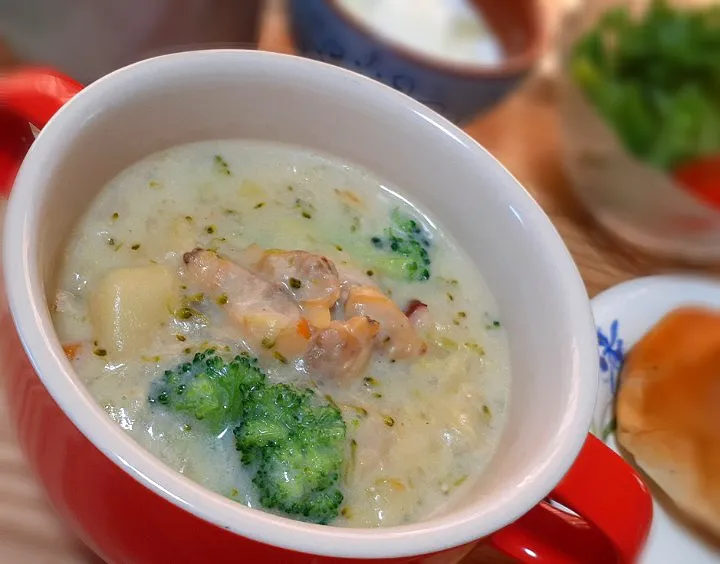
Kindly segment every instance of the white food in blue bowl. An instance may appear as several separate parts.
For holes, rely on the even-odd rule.
[[[490,109],[518,86],[539,60],[544,40],[543,20],[540,0],[514,0],[508,3],[488,0],[289,0],[290,33],[300,54],[349,69],[384,83],[416,99],[456,123],[467,122],[480,112]]]

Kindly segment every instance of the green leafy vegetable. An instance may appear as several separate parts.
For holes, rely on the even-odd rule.
[[[626,7],[618,7],[605,13],[594,28],[580,39],[573,48],[570,61],[571,76],[599,112],[615,131],[626,149],[637,157],[663,170],[672,170],[682,163],[720,152],[720,25],[720,6],[692,9],[678,9],[669,5],[666,0],[653,0],[646,13],[640,19],[634,19]]]
[[[170,370],[152,384],[149,400],[151,404],[203,421],[210,432],[217,433],[233,425],[236,444],[242,461],[254,474],[252,481],[260,495],[260,502],[266,509],[272,509],[312,522],[325,524],[338,517],[343,497],[338,484],[344,462],[346,427],[339,408],[328,400],[319,398],[310,389],[301,389],[291,385],[270,383],[257,365],[257,361],[247,356],[237,356],[227,363],[213,348],[194,356],[192,360]]]
[[[419,222],[405,214],[396,208],[391,215],[391,225],[385,229],[382,236],[375,236],[371,238],[372,245],[380,252],[373,262],[376,268],[384,275],[398,280],[415,281],[426,281],[431,277],[430,269],[431,261],[428,251],[431,245],[429,237]]]
[[[300,390],[284,383],[258,389],[250,398],[240,424],[234,431],[237,447],[242,454],[243,463],[256,466],[257,470],[252,483],[259,489],[261,505],[317,523],[327,523],[338,516],[343,497],[338,485],[344,460],[346,427],[340,412],[337,408],[320,400],[309,390]]]
[[[184,363],[171,370],[166,370],[161,378],[152,383],[149,403],[157,403],[177,413],[188,415],[196,419],[204,421],[212,432],[219,432],[240,418],[250,391],[265,384],[265,375],[258,367],[256,361],[248,357],[237,356],[228,364],[212,348],[202,353],[195,354],[192,360]]]

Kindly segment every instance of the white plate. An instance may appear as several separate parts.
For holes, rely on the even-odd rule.
[[[612,429],[614,396],[618,377],[624,355],[643,335],[667,313],[681,306],[690,305],[703,305],[720,308],[720,281],[704,278],[684,276],[654,276],[634,280],[614,287],[595,297],[591,302],[598,333],[598,341],[600,357],[600,383],[592,431],[617,452],[617,447]],[[654,519],[646,548],[640,560],[640,564],[720,564],[720,550],[713,548],[671,515],[655,499],[654,504]]]

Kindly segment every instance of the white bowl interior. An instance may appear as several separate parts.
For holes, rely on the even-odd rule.
[[[117,456],[121,448],[140,475],[152,476],[181,499],[189,500],[196,511],[250,537],[296,548],[318,550],[317,535],[344,537],[343,546],[323,547],[322,552],[343,555],[406,554],[432,551],[478,538],[510,522],[543,497],[563,475],[582,444],[589,425],[595,394],[597,367],[593,325],[584,288],[573,262],[547,218],[508,172],[462,132],[413,101],[374,82],[319,63],[263,53],[201,52],[166,57],[141,63],[100,80],[68,104],[39,136],[18,177],[6,231],[6,270],[11,304],[22,338],[51,393],[82,430],[107,453]],[[510,335],[512,380],[508,419],[497,454],[469,494],[459,499],[451,514],[402,528],[399,537],[390,530],[372,532],[376,541],[371,547],[352,531],[303,525],[270,516],[262,517],[238,505],[192,490],[193,486],[139,452],[140,448],[123,436],[78,387],[52,329],[42,289],[51,294],[57,259],[70,229],[104,182],[147,154],[184,142],[237,136],[311,147],[366,167],[405,192],[456,238],[481,270],[498,303],[502,321]],[[42,326],[38,329],[29,308],[14,307],[21,299],[34,304]],[[27,267],[31,285],[19,279]],[[428,536],[430,528],[443,534]]]

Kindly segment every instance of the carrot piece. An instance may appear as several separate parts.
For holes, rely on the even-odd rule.
[[[405,486],[400,480],[392,478],[388,480],[388,482],[394,489],[402,491],[406,489]]]
[[[81,347],[81,343],[72,343],[63,345],[63,349],[67,358],[72,361],[76,359],[78,352]]]
[[[306,318],[301,318],[297,324],[297,332],[302,336],[307,339],[309,339],[311,335],[310,327],[308,322]]]

